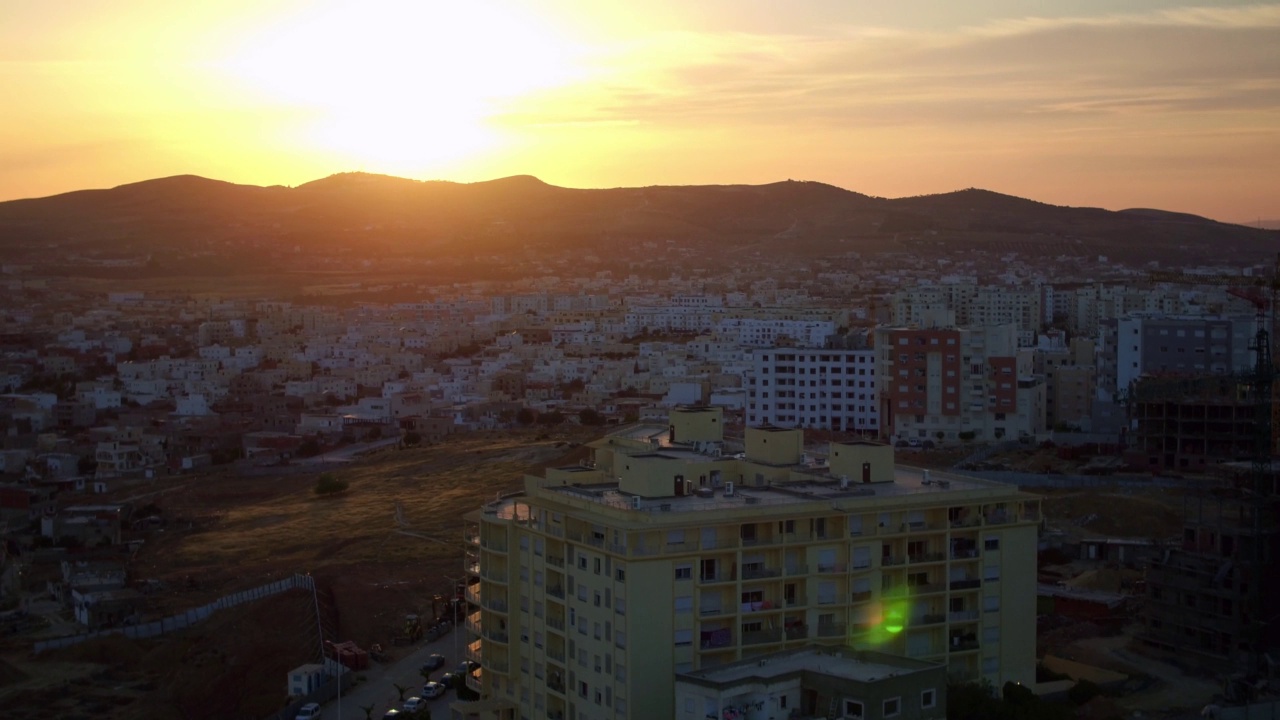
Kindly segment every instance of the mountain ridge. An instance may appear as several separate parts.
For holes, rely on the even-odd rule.
[[[881,198],[814,181],[788,180],[756,185],[660,185],[593,189],[557,187],[528,174],[467,183],[351,172],[338,173],[293,187],[237,184],[191,174],[139,181],[107,189],[82,190],[50,196],[0,202],[0,251],[69,243],[89,247],[160,248],[187,243],[221,242],[253,236],[301,246],[348,243],[356,232],[369,247],[410,251],[454,246],[474,251],[560,245],[591,246],[623,239],[663,239],[681,243],[712,243],[726,246],[785,241],[790,250],[821,253],[844,241],[880,248],[928,236],[963,250],[964,244],[1009,240],[1062,248],[1061,238],[1078,238],[1092,251],[1098,246],[1135,257],[1173,252],[1209,258],[1261,257],[1280,248],[1280,233],[1167,210],[1138,208],[1123,210],[1062,206],[978,188],[899,198]]]

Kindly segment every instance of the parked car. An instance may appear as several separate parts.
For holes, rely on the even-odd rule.
[[[416,696],[414,696],[404,701],[403,708],[404,712],[409,713],[415,713],[425,708],[427,704],[423,698]]]
[[[459,663],[455,672],[460,675],[466,675],[481,667],[480,663],[470,660],[465,660]]]
[[[438,654],[431,654],[423,665],[421,670],[424,672],[430,672],[443,667],[446,661],[444,655]]]
[[[445,694],[448,689],[446,685],[439,682],[432,681],[427,683],[423,686],[422,697],[428,699],[432,699],[437,698]]]
[[[439,683],[448,689],[449,688],[455,689],[462,686],[464,684],[465,680],[464,676],[453,672],[446,672],[441,677]]]
[[[295,716],[295,720],[318,720],[322,717],[321,706],[317,703],[307,703],[301,707]]]
[[[402,714],[400,710],[393,708],[386,711],[382,716],[382,720],[398,720]]]

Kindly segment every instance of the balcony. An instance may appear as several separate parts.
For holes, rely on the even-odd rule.
[[[491,569],[485,569],[479,574],[483,579],[503,585],[507,584],[508,580],[506,573]]]
[[[496,630],[487,630],[483,632],[482,637],[486,640],[502,644],[508,644],[509,642],[508,632]]]
[[[481,693],[483,688],[481,673],[483,671],[477,671],[476,673],[468,674],[466,675],[465,682],[466,686],[471,690],[477,693]]]
[[[808,637],[808,630],[807,626],[802,625],[798,626],[787,627],[784,632],[786,640],[790,641],[801,640],[806,640]]]
[[[546,555],[546,562],[550,565],[563,569],[565,565],[565,561],[564,558],[550,555]]]
[[[960,652],[976,650],[979,648],[979,642],[975,639],[970,639],[964,640],[952,637],[952,641],[949,646],[949,652]]]
[[[786,576],[790,577],[805,576],[809,575],[809,566],[804,564],[797,565],[787,565],[784,570]]]
[[[952,611],[948,613],[948,618],[950,622],[954,623],[969,622],[978,620],[979,614],[977,610],[966,610],[962,611]]]
[[[478,589],[480,584],[470,584],[466,586],[464,594],[465,599],[472,604],[481,605],[481,595]]]
[[[914,620],[913,621],[913,625],[924,626],[941,624],[947,620],[947,615],[940,613],[927,613]]]
[[[500,553],[507,553],[508,547],[505,539],[500,540],[490,539],[489,540],[481,539],[480,544],[482,548],[491,552]]]
[[[843,623],[826,623],[824,624],[819,624],[816,629],[816,637],[822,638],[839,637],[843,637],[846,633],[847,629],[847,625]]]
[[[561,664],[565,664],[565,652],[548,648],[546,654],[548,658]]]
[[[471,660],[479,664],[483,664],[482,649],[482,643],[477,641],[467,645],[464,653],[466,659]]]
[[[910,586],[911,595],[915,596],[943,592],[948,589],[948,585],[945,583],[925,583]]]
[[[820,564],[816,565],[818,573],[825,574],[843,573],[847,571],[847,566],[843,564]]]
[[[933,553],[925,553],[907,556],[909,564],[918,564],[938,562],[946,560],[946,554],[939,552]]]
[[[881,567],[888,567],[905,565],[906,561],[905,557],[899,556],[881,556]]]
[[[779,628],[773,628],[756,631],[747,631],[742,633],[742,645],[755,645],[780,642],[783,636],[783,631]]]
[[[469,544],[476,545],[480,545],[480,536],[477,534],[464,534],[464,541]]]
[[[555,586],[546,588],[546,595],[562,600],[565,600],[565,594],[563,588],[559,586]]]
[[[744,566],[742,572],[742,578],[745,580],[759,579],[780,577],[783,572],[779,569],[760,567]]]
[[[771,600],[760,600],[762,601],[746,602],[741,603],[740,612],[746,614],[771,611],[780,609],[780,605],[776,602]]]
[[[700,582],[704,584],[711,584],[735,582],[735,580],[729,572],[721,572],[714,574],[704,574],[699,576]]]
[[[565,632],[565,621],[561,618],[549,617],[545,620],[548,627],[563,633]]]
[[[785,607],[803,607],[808,605],[807,597],[802,595],[795,595],[797,596],[786,597],[784,603]]]
[[[971,579],[953,580],[949,583],[950,590],[963,590],[976,589],[981,586],[981,581],[976,578]]]
[[[508,604],[506,600],[498,598],[493,598],[480,604],[486,609],[506,614],[508,611]]]
[[[855,603],[869,601],[872,597],[872,592],[868,590],[866,591],[851,592],[851,602]]]
[[[548,678],[546,684],[547,689],[562,696],[565,694],[565,686],[562,679]],[[549,712],[548,717],[553,717],[553,714]],[[563,713],[559,713],[559,717],[563,717]]]

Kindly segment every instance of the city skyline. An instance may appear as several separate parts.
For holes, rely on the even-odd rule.
[[[1069,10],[1011,1],[960,8],[929,1],[884,8],[820,0],[784,10],[764,2],[707,2],[692,10],[667,1],[640,8],[558,0],[537,5],[499,0],[455,6],[394,2],[223,2],[169,8],[141,0],[111,3],[99,0],[70,9],[41,5],[16,8],[0,34],[0,88],[11,101],[0,128],[0,201],[189,173],[249,184],[295,184],[347,170],[466,182],[524,173],[567,187],[771,182],[788,178],[815,180],[875,196],[900,197],[979,187],[1059,205],[1161,208],[1243,223],[1280,216],[1271,195],[1280,146],[1280,57],[1272,51],[1280,26],[1280,4],[1224,3],[1204,8],[1175,2],[1076,3]]]

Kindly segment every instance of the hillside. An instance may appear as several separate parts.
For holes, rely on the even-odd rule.
[[[439,181],[424,182],[362,173],[343,173],[292,188],[239,185],[190,176],[157,179],[112,188],[0,203],[0,254],[10,259],[56,247],[67,253],[136,255],[187,248],[212,252],[214,266],[227,246],[307,248],[359,247],[370,251],[429,254],[452,248],[502,255],[530,248],[604,247],[629,240],[668,240],[692,246],[734,246],[787,239],[793,251],[829,252],[839,240],[854,243],[841,249],[884,250],[905,237],[928,232],[954,252],[996,241],[1014,240],[1061,250],[1060,238],[1072,238],[1082,254],[1101,248],[1173,262],[1181,258],[1262,258],[1280,248],[1280,232],[1222,223],[1183,213],[1143,209],[1118,211],[1056,206],[983,190],[894,199],[876,198],[821,183],[788,181],[763,185],[663,186],[585,190],[556,187],[526,175],[468,184]]]

